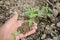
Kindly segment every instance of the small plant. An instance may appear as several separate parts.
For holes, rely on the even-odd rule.
[[[21,17],[26,17],[26,15],[29,19],[29,26],[31,26],[36,19],[36,17],[43,18],[50,17],[52,15],[50,11],[50,9],[47,5],[46,7],[43,6],[41,10],[37,9],[31,8],[27,10],[26,14],[25,14]]]
[[[50,9],[47,5],[45,8],[44,6],[41,10],[35,9],[30,9],[27,11],[27,15],[30,19],[29,20],[29,26],[32,25],[36,18],[36,17],[45,18],[48,16],[49,17],[53,14],[50,13]]]
[[[39,10],[37,9],[28,9],[27,14],[29,18],[29,26],[31,26],[35,20],[36,16],[37,16],[37,13],[35,13]]]
[[[50,11],[50,9],[47,5],[46,7],[43,6],[41,10],[37,11],[40,13],[38,13],[38,17],[42,18],[46,18],[47,16],[50,17],[52,15]]]

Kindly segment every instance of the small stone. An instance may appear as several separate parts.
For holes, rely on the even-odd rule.
[[[56,17],[58,14],[58,10],[54,9],[53,10],[53,15]]]
[[[0,14],[0,19],[3,19],[4,17],[4,16]]]
[[[58,40],[58,37],[53,37],[53,40]]]
[[[47,30],[51,30],[52,29],[48,24],[46,27]]]
[[[43,34],[41,38],[41,39],[45,39],[46,35],[47,34]]]
[[[57,27],[60,27],[60,22],[58,22],[57,25]]]
[[[52,32],[51,35],[52,36],[54,36]]]
[[[54,23],[50,25],[52,26],[51,27],[54,29],[56,28]]]
[[[3,1],[0,1],[0,5],[3,4]]]
[[[56,3],[56,5],[55,5],[59,13],[60,11],[60,3]]]
[[[50,25],[52,26],[52,27],[56,25],[54,23]]]
[[[36,39],[39,40],[40,40],[40,36],[39,38]]]

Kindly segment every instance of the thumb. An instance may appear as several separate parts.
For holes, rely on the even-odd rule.
[[[11,17],[13,18],[11,18],[4,23],[6,24],[11,24],[17,21],[18,15],[16,11],[12,14],[15,14]]]
[[[13,22],[17,21],[18,15],[19,14],[15,11],[13,14],[15,15],[11,16],[13,17],[8,20],[9,22]]]
[[[2,25],[4,26],[8,26],[6,27],[10,26],[17,21],[18,15],[16,11],[12,14],[14,14],[12,18],[8,19],[5,23],[5,24]]]

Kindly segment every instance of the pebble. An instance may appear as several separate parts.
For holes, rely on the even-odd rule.
[[[36,40],[40,40],[40,36],[39,38]]]
[[[46,28],[47,30],[51,30],[52,29],[51,26],[47,25]]]
[[[58,37],[53,37],[53,40],[58,40]]]
[[[41,39],[45,39],[46,35],[47,34],[43,34],[41,38]]]
[[[56,28],[54,23],[52,23],[51,26],[54,30]]]
[[[58,14],[58,10],[54,9],[53,10],[53,15],[56,17]]]
[[[59,13],[60,11],[60,3],[56,3],[56,5],[55,5]]]
[[[58,22],[57,25],[57,27],[60,27],[60,22]]]

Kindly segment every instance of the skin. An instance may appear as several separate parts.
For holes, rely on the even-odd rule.
[[[14,14],[13,17],[6,21],[5,24],[2,25],[2,27],[0,27],[0,40],[12,40],[12,34],[16,32],[19,26],[20,27],[21,26],[24,21],[25,20],[17,20],[18,16],[17,12],[16,11],[12,14]],[[21,33],[17,36],[16,35],[16,40],[18,40],[27,36],[32,34],[36,32],[37,27],[35,27],[34,30],[31,31],[25,34],[25,35]],[[36,23],[35,26],[37,25]]]

